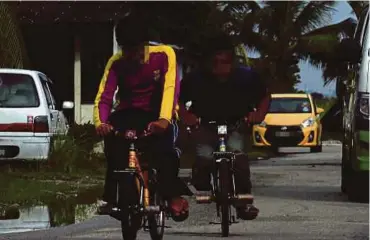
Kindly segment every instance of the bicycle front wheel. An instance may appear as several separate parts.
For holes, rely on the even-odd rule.
[[[219,163],[218,169],[219,173],[219,200],[221,211],[221,219],[222,237],[228,237],[229,235],[230,213],[229,196],[230,188],[230,178],[229,165],[227,161],[224,160]]]
[[[126,179],[129,180],[122,185],[119,185],[119,202],[121,219],[121,223],[122,235],[124,240],[135,240],[137,236],[137,233],[141,226],[142,218],[141,213],[136,210],[135,206],[139,204],[139,195],[136,184],[135,177]]]
[[[165,223],[165,213],[162,207],[164,205],[162,200],[158,194],[159,193],[153,193],[155,194],[151,194],[151,200],[150,202],[152,206],[157,206],[161,207],[160,211],[157,213],[149,213],[148,218],[148,224],[150,235],[152,240],[161,240],[163,239]]]

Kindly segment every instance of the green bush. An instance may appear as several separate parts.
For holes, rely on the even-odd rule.
[[[82,124],[73,124],[70,128],[68,134],[72,139],[74,139],[75,144],[79,145],[82,148],[88,152],[91,152],[94,148],[95,144],[103,140],[97,135],[95,130],[95,126],[89,122],[90,123]]]
[[[48,164],[51,169],[69,173],[75,173],[83,170],[94,171],[102,169],[104,162],[104,157],[100,154],[93,151],[96,144],[102,140],[99,136],[96,135],[94,125],[87,123],[89,124],[78,125],[76,124],[72,126],[66,136],[58,136],[53,139],[53,147],[50,154]]]

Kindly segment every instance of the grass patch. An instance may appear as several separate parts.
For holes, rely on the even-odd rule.
[[[31,181],[28,179],[17,178],[13,176],[6,174],[0,175],[0,182],[1,202],[8,204],[17,203],[25,207],[35,205],[54,197],[60,193],[66,193],[71,192],[75,190],[75,186],[69,184],[64,182],[49,182],[37,180]]]
[[[72,126],[69,132],[66,136],[59,136],[53,139],[53,146],[48,160],[44,162],[19,162],[1,166],[2,173],[0,176],[0,203],[5,204],[17,203],[23,206],[30,206],[42,203],[46,203],[50,204],[63,198],[67,198],[77,195],[81,192],[91,188],[101,187],[103,183],[105,171],[105,158],[100,154],[93,151],[94,146],[100,139],[96,136],[92,124],[83,126]]]

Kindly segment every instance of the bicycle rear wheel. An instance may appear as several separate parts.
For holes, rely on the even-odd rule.
[[[147,218],[148,222],[149,232],[152,240],[161,240],[163,239],[165,223],[165,219],[164,202],[162,198],[158,192],[158,190],[156,187],[157,181],[156,183],[155,175],[152,174],[152,181],[151,181],[149,190],[150,192],[150,201],[149,201],[151,206],[159,206],[160,208],[160,212],[158,213],[149,213]]]
[[[121,225],[122,235],[124,240],[135,240],[137,236],[137,233],[141,226],[142,218],[141,213],[137,211],[134,206],[139,205],[139,195],[136,184],[136,177],[127,178],[127,182],[122,185],[119,184],[119,202],[121,218]]]
[[[229,165],[227,161],[223,160],[219,163],[218,169],[219,173],[219,200],[221,211],[221,221],[222,237],[228,237],[229,235],[230,213],[229,196],[230,188],[230,178]]]

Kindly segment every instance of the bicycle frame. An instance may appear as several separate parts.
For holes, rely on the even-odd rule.
[[[136,210],[137,210],[141,213],[145,213],[150,212],[158,213],[160,210],[159,206],[154,207],[149,205],[150,201],[149,186],[149,172],[147,168],[147,170],[143,170],[138,157],[138,151],[135,145],[135,142],[138,138],[134,130],[127,130],[124,137],[129,141],[128,167],[127,169],[114,171],[115,173],[124,174],[129,174],[130,176],[135,178],[137,189],[139,193],[139,202],[138,206],[135,206]],[[117,202],[120,195],[117,193]],[[154,170],[153,174],[156,174]]]
[[[147,167],[140,164],[138,153],[135,143],[138,138],[135,130],[129,130],[124,133],[123,137],[129,142],[128,165],[126,169],[113,171],[118,175],[117,198],[117,202],[120,208],[114,213],[111,216],[121,221],[121,227],[124,240],[129,240],[136,239],[137,233],[139,229],[149,230],[151,238],[157,240],[161,240],[164,234],[166,207],[161,200],[161,197],[156,190],[157,186],[156,169],[145,169],[142,167]],[[120,197],[121,193],[126,191],[136,198],[134,199],[126,196],[126,198]],[[129,180],[125,176],[130,176],[132,181],[125,182]],[[122,135],[116,131],[116,136]],[[136,186],[138,192],[133,192]],[[151,188],[152,194],[149,191],[149,184]],[[159,220],[156,219],[158,213]]]
[[[217,151],[213,152],[213,156],[214,160],[211,175],[211,185],[212,187],[211,192],[212,192],[211,196],[196,196],[197,203],[208,203],[215,202],[217,210],[217,216],[220,217],[220,210],[221,198],[219,190],[220,188],[220,169],[221,163],[226,162],[228,171],[228,180],[225,181],[232,183],[228,191],[229,217],[229,224],[236,222],[235,217],[231,213],[231,204],[237,204],[242,203],[249,200],[250,198],[249,194],[236,194],[235,173],[235,161],[236,157],[235,153],[227,151],[226,147],[227,129],[227,125],[218,124],[214,120],[207,123],[217,126],[218,146]]]
[[[227,125],[217,125],[218,133],[218,151],[213,152],[214,160],[213,170],[211,176],[212,195],[216,203],[217,212],[217,216],[220,217],[220,210],[219,212],[220,207],[219,192],[218,193],[220,179],[219,174],[219,164],[223,161],[227,161],[232,184],[232,188],[230,190],[229,195],[229,199],[234,199],[236,190],[235,189],[235,177],[234,172],[235,158],[235,154],[232,152],[227,152],[226,145],[227,129]],[[235,221],[234,219],[230,219],[230,223]],[[229,204],[229,210],[231,213],[231,207]],[[230,215],[231,218],[235,218]]]

